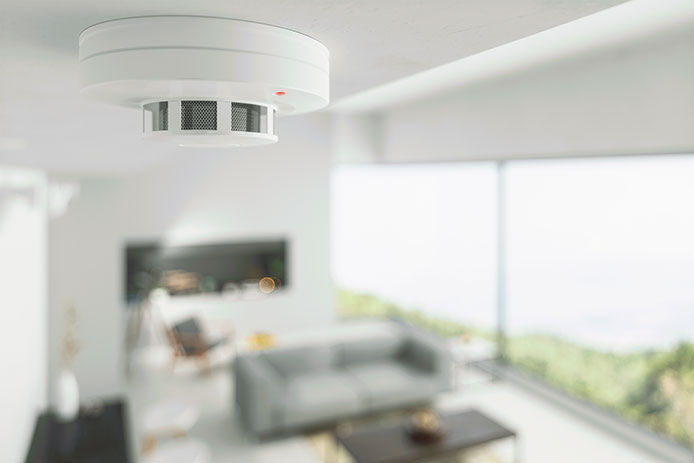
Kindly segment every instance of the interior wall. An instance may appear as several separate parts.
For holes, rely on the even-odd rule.
[[[331,144],[333,159],[338,163],[367,163],[382,160],[384,131],[382,122],[383,118],[381,114],[363,113],[352,114],[346,113],[334,113],[332,119],[332,140]]]
[[[330,160],[329,145],[330,123],[325,114],[278,119],[279,142],[275,145],[245,149],[189,149],[189,160],[169,164],[150,171],[118,179],[81,179],[81,193],[61,218],[55,220],[50,229],[50,295],[51,313],[58,314],[66,301],[74,300],[80,315],[80,330],[85,346],[74,363],[83,398],[116,394],[122,389],[124,321],[123,278],[123,251],[125,243],[131,241],[163,240],[172,244],[286,237],[290,240],[290,286],[282,293],[260,300],[243,302],[211,297],[196,297],[177,302],[233,322],[240,334],[258,330],[278,331],[321,327],[331,323],[334,317],[332,284],[329,271],[328,220]],[[51,363],[54,376],[56,358]]]
[[[0,168],[0,324],[3,332],[0,336],[0,351],[3,355],[3,374],[0,398],[0,462],[17,463],[24,460],[33,431],[36,417],[46,406],[47,363],[46,358],[46,304],[45,300],[46,246],[45,176],[30,170],[11,168]]]
[[[691,28],[680,30],[647,36],[629,42],[561,57],[539,65],[501,74],[468,84],[440,95],[394,108],[382,113],[383,134],[380,158],[372,160],[384,162],[417,162],[538,157],[670,153],[694,152],[694,49],[694,33]],[[354,154],[357,161],[368,150]]]
[[[51,220],[49,227],[49,365],[49,395],[51,403],[55,404],[55,380],[62,366],[59,353],[65,322],[64,318],[69,305],[74,305],[77,313],[77,339],[82,348],[75,358],[73,367],[78,381],[82,398],[117,395],[122,392],[121,374],[123,370],[120,350],[122,343],[121,327],[122,323],[118,303],[120,281],[118,243],[127,218],[119,207],[119,183],[116,179],[79,179],[81,194],[72,200],[64,214]]]

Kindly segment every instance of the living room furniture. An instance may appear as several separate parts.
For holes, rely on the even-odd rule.
[[[458,455],[467,449],[494,441],[510,438],[514,438],[514,461],[518,456],[515,448],[517,436],[515,432],[474,409],[441,416],[441,420],[446,434],[439,442],[427,444],[414,442],[406,432],[404,423],[366,429],[346,434],[335,432],[335,438],[340,446],[349,454],[355,463],[405,463],[425,461]]]
[[[94,463],[126,463],[135,461],[132,457],[129,441],[126,406],[123,400],[113,400],[88,409],[82,409],[75,422],[61,423],[53,412],[45,412],[38,417],[35,430],[25,463]]]
[[[143,453],[146,454],[153,452],[157,445],[159,440],[172,437],[179,438],[187,436],[188,432],[197,421],[199,417],[199,409],[193,401],[182,397],[177,398],[170,398],[164,399],[152,405],[145,411],[144,426]]]
[[[167,333],[173,352],[173,367],[179,359],[194,359],[203,371],[209,372],[211,367],[210,356],[213,349],[225,345],[229,342],[233,344],[230,340],[231,334],[227,337],[223,337],[215,339],[208,339],[199,320],[194,317],[190,317],[175,324],[168,329]]]
[[[334,339],[307,346],[247,353],[238,356],[234,364],[235,398],[242,424],[251,434],[262,435],[301,430],[334,423],[343,418],[430,402],[440,393],[450,387],[450,362],[447,348],[441,339],[416,328],[398,323],[388,323],[387,330],[368,333],[363,336],[351,336],[345,340]]]

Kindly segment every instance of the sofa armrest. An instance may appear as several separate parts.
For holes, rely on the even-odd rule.
[[[277,429],[279,421],[279,403],[282,397],[283,379],[278,373],[262,356],[255,354],[237,356],[234,363],[235,401],[240,413],[241,420],[247,430],[257,434],[268,433]]]
[[[417,328],[411,327],[407,336],[406,346],[404,352],[404,360],[409,366],[427,373],[434,376],[438,387],[442,391],[450,388],[451,360],[450,353],[442,339],[439,338],[432,334],[423,331]]]

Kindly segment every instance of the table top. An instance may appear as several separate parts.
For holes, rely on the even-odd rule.
[[[444,414],[441,418],[446,434],[442,440],[436,443],[424,444],[413,442],[405,432],[404,423],[383,427],[377,427],[354,432],[344,435],[337,433],[336,438],[341,445],[348,451],[357,463],[407,463],[452,453],[492,441],[516,436],[516,433],[474,409],[469,409],[456,413]]]
[[[25,463],[91,463],[95,462],[104,463],[127,463],[132,461],[128,444],[128,435],[125,403],[121,400],[114,400],[104,403],[100,410],[89,413],[81,412],[79,417],[73,422],[65,423],[58,421],[54,413],[48,412],[42,414],[38,417],[30,448]]]

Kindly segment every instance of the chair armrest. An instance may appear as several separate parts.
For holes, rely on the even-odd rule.
[[[259,354],[245,354],[237,357],[234,362],[235,401],[240,413],[241,420],[247,430],[257,434],[267,433],[276,429],[281,418],[279,406],[283,392],[283,380],[279,373]]]
[[[449,351],[443,340],[431,334],[417,328],[411,327],[408,334],[404,354],[404,359],[407,364],[414,368],[428,373],[434,376],[441,390],[445,390],[450,388],[451,358]]]

